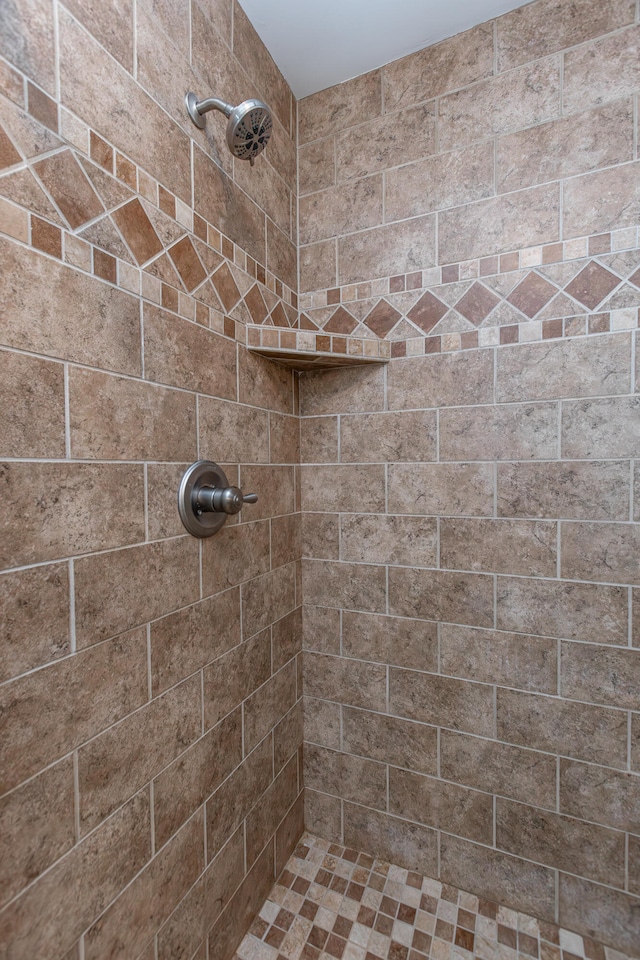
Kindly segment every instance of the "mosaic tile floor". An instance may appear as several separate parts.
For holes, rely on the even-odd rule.
[[[626,955],[589,939],[393,865],[378,861],[367,855],[305,834],[234,957],[238,960],[434,960],[629,960]]]

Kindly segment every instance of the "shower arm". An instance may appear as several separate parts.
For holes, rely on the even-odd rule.
[[[193,122],[201,129],[205,126],[204,114],[214,109],[219,111],[229,118],[233,110],[232,106],[217,98],[212,97],[197,101],[196,94],[189,92],[185,99],[188,112]]]

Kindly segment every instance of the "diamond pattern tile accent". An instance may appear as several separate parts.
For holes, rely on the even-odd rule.
[[[566,287],[566,292],[585,306],[590,310],[594,310],[615,288],[620,282],[619,278],[595,261],[591,261]]]
[[[396,325],[401,316],[399,312],[390,305],[387,301],[383,299],[374,308],[366,318],[365,323],[376,335],[382,339],[386,337]]]
[[[410,311],[407,317],[425,333],[430,332],[440,319],[444,316],[448,309],[448,307],[427,291]]]
[[[533,318],[549,301],[557,292],[557,288],[537,273],[531,272],[523,279],[507,298],[509,302],[527,316]]]
[[[631,283],[640,288],[640,268],[629,278]]]
[[[479,282],[475,282],[459,301],[456,305],[456,310],[472,323],[477,326],[483,321],[499,302],[499,298],[492,292]]]
[[[205,271],[198,257],[192,242],[189,237],[185,236],[172,247],[168,252],[186,288],[190,292],[202,283],[206,276]]]
[[[350,313],[340,306],[333,314],[328,322],[324,326],[322,330],[331,333],[338,333],[348,335],[356,328],[357,322]]]
[[[257,283],[247,292],[244,298],[245,303],[251,315],[253,324],[261,324],[267,315],[267,309],[263,298]]]
[[[163,245],[139,200],[136,198],[113,212],[113,219],[138,263],[144,263],[156,255],[163,249]]]
[[[240,293],[229,268],[227,264],[223,263],[213,275],[211,280],[226,311],[230,311],[240,298]]]

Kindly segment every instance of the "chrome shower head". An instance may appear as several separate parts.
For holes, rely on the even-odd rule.
[[[188,92],[185,99],[187,110],[194,124],[201,129],[205,126],[204,114],[213,109],[219,110],[228,118],[227,133],[227,143],[232,154],[239,159],[249,160],[252,167],[256,158],[265,148],[271,136],[273,126],[271,112],[265,103],[257,99],[249,99],[234,107],[216,98],[210,98],[198,101],[194,93]]]

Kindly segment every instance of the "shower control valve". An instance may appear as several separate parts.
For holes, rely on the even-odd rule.
[[[229,484],[226,475],[219,465],[211,461],[201,460],[191,465],[182,477],[178,493],[178,508],[181,519],[188,532],[199,538],[205,538],[213,535],[223,526],[228,516],[238,514],[245,503],[256,503],[259,495],[253,493],[244,495],[238,487]]]

